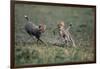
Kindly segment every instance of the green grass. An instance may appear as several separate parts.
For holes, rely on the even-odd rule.
[[[94,57],[94,55],[93,50],[94,52],[93,46],[90,50],[88,47],[82,48],[84,47],[75,47],[77,48],[73,47],[68,47],[64,46],[66,47],[61,47],[48,44],[50,45],[46,46],[45,46],[42,44],[38,46],[36,45],[38,44],[34,44],[28,45],[27,44],[24,46],[22,46],[18,45],[20,46],[15,46],[15,52],[16,50],[15,58],[16,56],[15,62],[16,60],[16,65],[27,64],[50,64],[61,63],[76,62],[82,62],[93,61]]]
[[[77,62],[81,62],[94,61],[95,56],[94,51],[95,47],[94,49],[94,12],[92,8],[85,8],[71,7],[67,7],[49,6],[45,6],[37,5],[39,6],[34,5],[20,4],[16,4],[15,7],[15,63],[16,65],[33,64],[51,64],[62,63]],[[64,44],[57,43],[60,45],[56,46],[52,44],[55,43],[56,43],[58,35],[57,33],[55,37],[52,32],[52,30],[54,30],[56,28],[58,20],[59,21],[61,21],[62,19],[65,23],[66,28],[71,22],[72,24],[72,26],[70,30],[69,30],[72,35],[73,39],[75,40],[76,46],[77,47],[62,45]],[[47,43],[47,46],[45,46],[42,44],[41,44],[37,46],[36,41],[35,39],[34,42],[26,32],[24,28],[25,23],[27,22],[24,17],[24,15],[25,15],[29,16],[31,20],[34,24],[38,25],[41,23],[42,23],[46,24],[47,28],[46,31],[41,38],[43,41]]]

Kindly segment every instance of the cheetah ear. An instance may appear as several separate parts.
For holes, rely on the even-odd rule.
[[[69,26],[72,26],[72,23],[70,23]]]

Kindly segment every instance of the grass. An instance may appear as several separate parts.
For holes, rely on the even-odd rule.
[[[49,6],[37,5],[39,6],[34,5],[20,4],[16,4],[15,7],[15,63],[16,65],[33,64],[52,64],[61,63],[78,62],[89,62],[94,61],[95,55],[94,50],[95,52],[94,43],[94,13],[93,8],[85,8],[71,7],[67,7]],[[70,46],[72,45],[68,46],[58,43],[59,45],[57,46],[52,44],[54,43],[58,42],[57,41],[58,34],[56,34],[56,36],[53,35],[52,30],[56,28],[58,20],[59,21],[61,21],[62,19],[65,23],[66,28],[71,22],[72,24],[72,28],[71,26],[70,33],[71,33],[74,40],[75,40],[76,46],[77,47]],[[41,38],[43,41],[47,43],[47,46],[45,46],[42,44],[41,44],[37,46],[36,41],[35,39],[34,42],[26,32],[24,28],[26,21],[24,17],[24,15],[25,15],[29,16],[31,20],[34,24],[38,25],[41,23],[42,23],[46,24],[47,28],[46,31]]]
[[[76,62],[82,62],[93,61],[94,57],[93,49],[92,48],[90,49],[87,47],[84,48],[80,47],[75,47],[77,48],[73,47],[62,47],[51,45],[50,44],[47,46],[45,46],[42,44],[38,46],[36,45],[38,44],[34,44],[28,45],[27,44],[24,46],[22,46],[18,45],[20,46],[15,46],[16,55],[15,55],[16,57],[15,62],[16,60],[16,65],[27,64],[50,64],[61,63]]]

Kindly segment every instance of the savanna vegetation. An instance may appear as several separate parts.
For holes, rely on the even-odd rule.
[[[59,63],[80,62],[85,62],[90,61],[88,62],[94,61],[95,56],[94,51],[95,47],[94,46],[94,10],[93,8],[88,8],[72,7],[68,7],[50,6],[36,5],[20,4],[16,4],[15,7],[15,63],[16,65],[33,64],[55,64]],[[57,37],[59,36],[58,34],[54,35],[52,31],[57,27],[57,22],[62,21],[62,19],[65,23],[65,26],[68,27],[68,26],[71,22],[72,26],[69,30],[72,36],[75,41],[76,47],[74,47],[70,45],[60,44],[60,40],[59,42],[58,45],[53,45],[58,41]],[[27,22],[24,17],[24,15],[27,15],[34,24],[38,25],[41,23],[42,23],[46,24],[47,28],[46,27],[46,32],[42,34],[41,40],[42,39],[46,44],[47,42],[47,46],[41,43],[38,46],[35,39],[33,40],[25,30],[24,27],[26,22]]]

